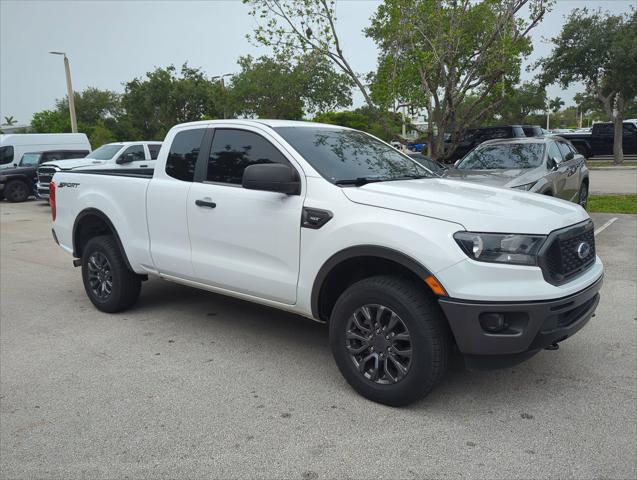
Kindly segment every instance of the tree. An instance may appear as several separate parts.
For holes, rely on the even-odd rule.
[[[369,106],[374,105],[365,83],[353,69],[345,55],[336,28],[335,0],[242,0],[251,7],[250,14],[260,21],[251,38],[256,43],[272,48],[276,55],[282,58],[296,58],[310,52],[328,59],[352,81],[361,92]]]
[[[4,117],[5,121],[5,125],[10,126],[16,125],[17,121],[13,116],[6,116]]]
[[[159,68],[147,73],[145,78],[136,78],[125,84],[125,91],[122,97],[122,105],[125,111],[125,118],[120,119],[125,122],[143,139],[162,139],[170,128],[177,123],[200,120],[204,118],[222,118],[225,93],[219,82],[214,82],[199,69],[184,64],[179,72],[173,65],[163,68]]]
[[[92,130],[89,140],[93,149],[95,149],[107,143],[115,142],[117,139],[112,131],[101,121],[99,121]]]
[[[622,15],[612,15],[598,11],[590,13],[586,8],[573,10],[559,35],[552,39],[554,46],[550,56],[540,59],[535,66],[543,69],[537,78],[544,84],[558,83],[565,88],[574,82],[583,82],[588,94],[595,97],[602,106],[609,120],[614,123],[614,164],[623,163],[622,136],[624,112],[627,103],[633,101],[637,95],[637,11]]]
[[[371,107],[365,106],[352,111],[330,112],[318,113],[313,120],[317,122],[338,125],[364,131],[387,141],[393,140],[402,127],[402,115]]]
[[[380,50],[379,65],[372,86],[373,97],[379,104],[389,106],[396,100],[427,108],[429,121],[428,132],[430,154],[436,158],[453,152],[464,130],[498,106],[518,81],[522,58],[531,52],[529,33],[542,19],[551,2],[544,0],[484,0],[477,2],[466,0],[385,0],[378,8],[367,33],[377,44]],[[445,133],[451,133],[451,147],[447,150],[443,148]],[[529,17],[526,21],[519,16],[523,7],[528,7]]]
[[[559,96],[552,99],[549,102],[549,108],[554,112],[552,113],[557,113],[561,108],[561,107],[565,105],[565,103]]]
[[[269,118],[302,119],[306,113],[310,113],[344,107],[351,105],[351,87],[347,77],[334,71],[330,64],[323,58],[310,53],[299,58],[296,64],[279,58],[261,57],[255,60],[251,56],[241,57],[238,62],[242,71],[233,77],[231,86],[232,104],[235,112],[242,115]]]
[[[470,126],[486,126],[495,122],[510,124],[518,124],[539,123],[531,120],[533,114],[544,111],[546,107],[546,93],[544,89],[536,84],[525,82],[513,88],[502,99],[496,112],[492,112],[484,117],[479,122],[475,122]],[[466,103],[472,104],[473,100]]]

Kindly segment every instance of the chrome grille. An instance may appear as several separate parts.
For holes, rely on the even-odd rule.
[[[51,181],[55,173],[60,170],[55,167],[40,167],[37,171],[38,182],[43,185],[48,185]]]

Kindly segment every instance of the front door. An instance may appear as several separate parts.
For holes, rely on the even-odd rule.
[[[187,199],[187,214],[195,278],[203,283],[227,290],[287,304],[295,304],[299,267],[300,227],[304,190],[302,195],[289,195],[273,192],[244,189],[241,185],[243,171],[247,166],[258,163],[281,163],[293,165],[275,144],[276,140],[265,132],[244,128],[215,128],[205,175],[202,182],[193,183]]]

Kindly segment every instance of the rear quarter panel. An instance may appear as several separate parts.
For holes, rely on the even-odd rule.
[[[53,179],[56,185],[56,208],[57,212],[54,229],[61,247],[70,253],[73,253],[73,228],[77,217],[83,210],[91,208],[101,211],[111,222],[116,230],[132,268],[138,273],[144,273],[143,265],[153,266],[150,256],[148,230],[146,214],[146,192],[150,179],[145,178],[70,172],[57,172]]]

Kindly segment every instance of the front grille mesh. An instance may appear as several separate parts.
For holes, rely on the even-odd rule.
[[[578,274],[594,263],[596,257],[594,231],[592,221],[584,226],[578,225],[572,229],[568,229],[558,233],[550,242],[543,255],[543,261],[545,272],[554,283],[562,283]],[[587,244],[589,248],[584,257],[580,258],[582,251],[579,247],[583,244]]]
[[[40,167],[37,172],[38,182],[42,184],[49,184],[57,170],[55,167]]]

